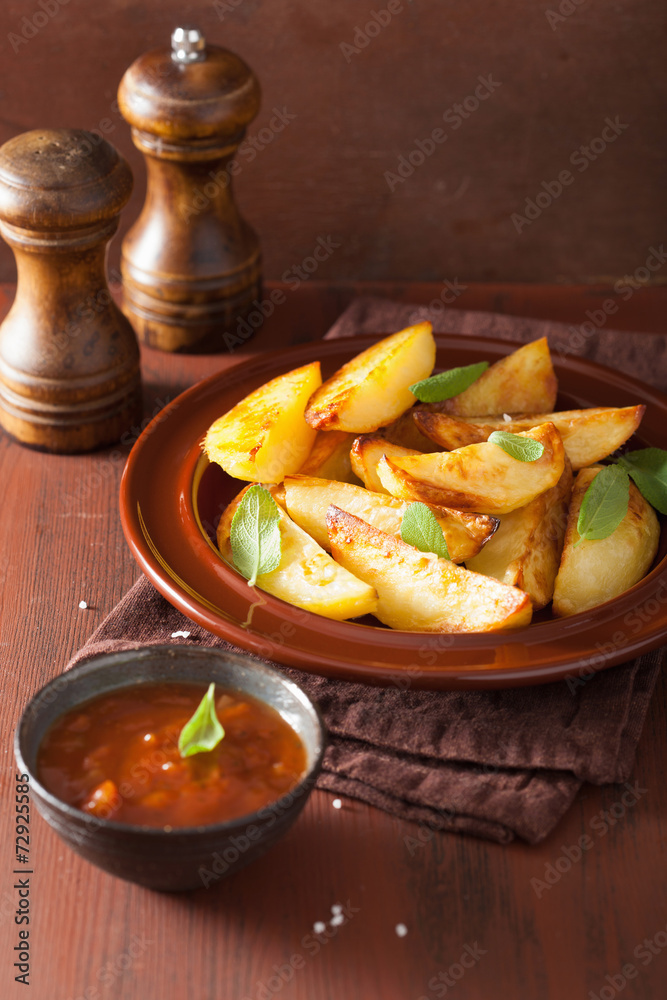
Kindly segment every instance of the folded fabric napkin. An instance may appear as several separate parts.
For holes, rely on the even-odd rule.
[[[631,662],[595,674],[584,683],[558,682],[535,687],[479,692],[433,692],[369,686],[324,678],[279,666],[319,704],[331,737],[318,787],[361,800],[432,829],[462,832],[506,842],[518,836],[534,844],[547,836],[567,810],[584,780],[598,784],[627,781],[633,768],[635,750],[665,651],[655,651]],[[607,331],[574,345],[572,329],[556,324],[496,315],[398,305],[385,300],[365,298],[354,301],[327,336],[346,336],[361,332],[392,332],[420,319],[431,319],[435,329],[496,336],[524,342],[547,334],[555,350],[564,349],[612,364],[660,387],[664,374],[667,338]],[[181,642],[219,648],[236,649],[183,617],[142,577],[72,660],[69,666],[98,654],[154,643]]]

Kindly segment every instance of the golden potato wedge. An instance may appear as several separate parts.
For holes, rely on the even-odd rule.
[[[442,450],[440,445],[422,432],[416,421],[415,416],[417,412],[422,412],[420,408],[415,406],[408,410],[396,420],[382,429],[382,436],[388,441],[394,444],[423,453],[429,453]]]
[[[337,563],[306,532],[293,522],[278,502],[280,515],[281,549],[281,560],[277,569],[257,576],[257,587],[298,607],[339,621],[374,613],[377,603],[377,596],[374,589]],[[227,506],[217,528],[217,544],[223,557],[230,565],[234,565],[230,539],[231,521],[247,487]],[[280,496],[279,489],[271,489],[275,500]]]
[[[382,340],[358,355],[340,369],[313,393],[306,410],[306,420],[313,427],[320,430],[341,430],[359,434],[374,431],[396,419],[416,401],[408,386],[429,376],[434,366],[436,349],[430,323],[425,322],[407,328]]]
[[[470,386],[457,396],[439,403],[427,404],[428,408],[465,418],[472,416],[497,415],[515,412],[535,413],[553,411],[557,393],[557,379],[553,369],[547,341],[545,337],[521,347],[493,364]]]
[[[350,451],[355,439],[355,435],[339,431],[318,431],[311,451],[303,465],[298,471],[300,475],[304,475],[341,482],[353,483],[359,485],[360,481],[351,468]]]
[[[381,621],[395,629],[429,632],[485,632],[526,625],[530,622],[532,613],[530,598],[521,591],[470,571],[434,554],[422,552],[331,504],[326,516],[334,558],[374,588],[378,595],[378,604],[375,614]]]
[[[602,467],[595,466],[580,470],[575,480],[569,511],[564,547],[554,589],[553,613],[562,617],[582,612],[612,599],[630,588],[648,572],[658,549],[660,529],[655,511],[631,481],[627,515],[613,533],[604,539],[580,541],[577,525],[581,505],[586,491]]]
[[[467,568],[523,590],[530,595],[535,610],[543,608],[551,601],[563,546],[573,479],[570,461],[566,459],[564,472],[556,485],[538,496],[528,504],[502,517],[498,531],[478,555],[466,561]]]
[[[465,422],[443,413],[436,413],[415,409],[414,422],[421,432],[446,449],[450,450],[487,440],[492,431],[503,430],[512,433],[518,433],[547,422],[553,423],[561,436],[566,453],[575,471],[608,457],[633,434],[641,422],[645,409],[644,404],[622,408],[603,407],[538,414],[515,414],[510,421],[486,417],[470,418]]]
[[[380,459],[377,468],[378,475],[386,490],[399,498],[495,515],[502,515],[524,506],[540,494],[556,485],[564,470],[565,457],[562,441],[553,424],[547,423],[523,432],[520,436],[531,438],[543,444],[544,450],[540,458],[532,462],[523,462],[513,458],[497,445],[487,442],[467,446],[451,452]]]
[[[387,493],[377,474],[377,464],[383,455],[396,456],[404,456],[422,454],[417,450],[390,443],[383,436],[375,435],[361,435],[354,440],[350,453],[351,466],[354,473],[364,484],[367,489],[379,493]]]
[[[402,518],[409,505],[385,494],[380,494],[349,484],[296,475],[284,479],[285,503],[289,516],[306,531],[325,549],[330,549],[326,517],[328,507],[333,504],[387,533],[400,538]],[[498,520],[486,515],[468,514],[437,507],[430,507],[443,531],[451,559],[455,562],[462,562],[478,553],[497,528]]]
[[[209,460],[218,464],[230,475],[236,478],[264,483],[279,483],[285,475],[298,471],[311,451],[316,432],[305,421],[304,414],[307,401],[321,381],[320,362],[314,362],[275,378],[251,393],[211,425],[206,434],[203,446]]]

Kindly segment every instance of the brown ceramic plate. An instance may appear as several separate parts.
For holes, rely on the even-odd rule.
[[[381,627],[377,622],[336,622],[292,606],[266,593],[259,603],[242,577],[224,564],[211,543],[218,514],[242,485],[201,460],[200,443],[209,425],[253,389],[279,374],[318,358],[325,378],[349,358],[380,338],[364,337],[311,343],[244,361],[193,386],[168,405],[147,427],[130,454],[121,485],[120,506],[124,532],[138,564],[160,592],[184,614],[214,634],[250,652],[310,672],[357,681],[431,688],[485,688],[542,683],[603,669],[661,645],[667,638],[667,529],[663,523],[660,551],[651,572],[630,591],[590,611],[561,621],[541,612],[529,627],[507,633],[452,635],[400,632]],[[632,378],[582,359],[554,358],[560,386],[557,409],[646,403],[646,414],[632,447],[667,447],[667,397]],[[437,365],[444,369],[506,355],[512,345],[487,338],[438,335]]]

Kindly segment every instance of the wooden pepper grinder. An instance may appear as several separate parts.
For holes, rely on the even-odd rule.
[[[18,280],[16,298],[0,330],[0,425],[21,443],[54,452],[80,452],[113,443],[141,417],[141,393],[138,344],[133,329],[112,300],[105,277],[106,248],[117,227],[120,210],[128,200],[133,180],[128,164],[109,143],[84,130],[46,129],[27,132],[6,142],[0,149],[0,233],[12,248],[17,262]]]
[[[143,342],[166,351],[224,350],[224,332],[233,329],[260,294],[260,249],[256,234],[240,215],[232,196],[231,179],[241,168],[232,160],[249,124],[259,111],[260,89],[256,76],[238,56],[220,47],[206,44],[202,33],[196,28],[177,28],[172,35],[172,48],[156,49],[139,57],[123,76],[118,93],[120,111],[132,127],[133,142],[147,159],[147,194],[142,213],[122,244],[122,269],[126,312]]]

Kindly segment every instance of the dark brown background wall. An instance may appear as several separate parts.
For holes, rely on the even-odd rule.
[[[129,158],[137,180],[135,194],[123,217],[124,229],[137,215],[143,195],[144,166],[114,105],[117,85],[126,67],[145,49],[168,43],[170,30],[183,19],[200,24],[209,39],[239,52],[259,74],[264,90],[263,108],[250,133],[257,136],[279,110],[293,116],[280,132],[263,131],[253,160],[247,151],[236,185],[239,201],[264,242],[266,276],[277,278],[311,252],[319,236],[341,244],[319,268],[317,278],[548,281],[591,281],[617,278],[640,267],[665,233],[665,0],[392,0],[394,14],[383,28],[365,30],[373,12],[387,10],[387,0],[217,0],[216,4],[165,0],[2,0],[0,35],[1,142],[29,128],[66,125],[93,129],[107,120],[108,138]],[[385,178],[438,127],[447,138],[403,179]],[[490,79],[492,91],[465,120],[444,112],[474,93],[480,78]],[[541,214],[527,225],[511,219],[541,192]],[[11,253],[0,246],[0,281],[14,276]],[[607,118],[618,123],[614,141],[600,140]],[[573,178],[558,197],[554,180],[566,169]],[[596,139],[587,162],[576,150]],[[113,241],[112,264],[117,260],[119,240]]]

